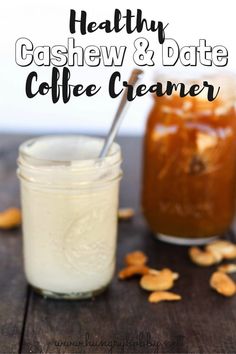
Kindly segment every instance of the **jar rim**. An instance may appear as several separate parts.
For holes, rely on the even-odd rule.
[[[96,186],[102,186],[107,183],[118,179],[122,176],[120,166],[122,159],[120,146],[116,143],[112,145],[110,151],[106,157],[101,159],[98,157],[105,139],[83,135],[49,135],[47,136],[37,137],[29,140],[20,145],[19,152],[17,175],[21,180],[31,184],[35,188],[66,189],[70,188],[72,190],[79,188],[92,188]],[[87,159],[82,159],[83,155]]]
[[[107,156],[102,159],[98,157],[99,152],[100,152],[104,142],[104,138],[86,135],[71,135],[66,134],[64,135],[50,135],[40,136],[27,140],[20,145],[19,150],[19,156],[18,163],[20,164],[25,163],[33,168],[38,167],[42,168],[47,167],[61,167],[59,166],[83,169],[91,168],[97,163],[102,162],[110,164],[118,162],[121,158],[121,150],[119,145],[114,142]],[[88,146],[92,144],[96,144],[97,153],[97,157],[91,157],[81,158],[81,156],[76,158],[76,153],[68,150],[65,154],[68,158],[62,158],[53,156],[53,151],[47,151],[51,148],[59,147],[63,142],[64,146],[68,142],[72,142],[73,139],[75,145],[81,145],[85,143]],[[37,144],[45,144],[43,153],[32,148]],[[48,144],[52,144],[49,149]],[[71,154],[73,158],[68,157]],[[50,159],[50,153],[52,157]],[[73,147],[73,143],[71,147]]]

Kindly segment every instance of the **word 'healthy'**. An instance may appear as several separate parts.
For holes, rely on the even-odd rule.
[[[221,45],[213,46],[208,45],[205,39],[199,39],[198,45],[180,46],[174,38],[166,38],[166,29],[169,24],[165,24],[161,21],[149,20],[143,17],[142,10],[138,9],[134,12],[128,9],[122,14],[121,10],[115,9],[112,21],[107,19],[101,22],[90,21],[86,11],[82,10],[78,16],[76,10],[70,10],[69,25],[69,32],[78,36],[90,35],[97,31],[104,31],[106,36],[112,32],[117,33],[125,30],[127,35],[134,33],[151,32],[158,34],[154,49],[152,48],[147,38],[140,36],[134,40],[133,47],[128,49],[126,45],[116,46],[96,45],[90,44],[85,47],[79,45],[79,38],[69,37],[66,44],[54,45],[34,45],[30,39],[21,37],[16,41],[15,50],[15,59],[18,66],[25,67],[32,65],[40,67],[52,67],[51,78],[47,81],[40,82],[38,73],[34,70],[28,74],[25,87],[27,97],[32,98],[39,94],[44,96],[51,93],[52,102],[57,103],[61,97],[64,103],[69,102],[71,96],[77,97],[84,95],[91,97],[97,94],[102,90],[102,86],[96,83],[92,83],[86,86],[81,83],[72,84],[70,67],[96,67],[100,66],[109,67],[122,67],[128,54],[132,49],[132,58],[135,65],[140,67],[151,66],[157,66],[156,60],[160,58],[163,66],[173,66],[179,63],[184,66],[196,67],[197,65],[222,67],[228,64],[228,49]],[[119,71],[114,71],[108,80],[107,91],[111,98],[116,98],[126,89],[127,99],[131,101],[148,93],[153,93],[158,96],[171,95],[177,91],[180,97],[199,95],[203,90],[209,101],[213,101],[219,94],[220,87],[215,87],[206,81],[186,88],[184,83],[158,82],[148,86],[143,83],[135,88],[122,79]]]

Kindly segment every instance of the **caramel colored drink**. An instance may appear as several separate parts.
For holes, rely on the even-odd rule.
[[[142,201],[144,214],[152,231],[164,240],[177,243],[204,243],[213,237],[221,234],[228,229],[233,219],[235,208],[236,162],[236,114],[233,105],[227,105],[220,99],[210,102],[200,97],[186,98],[180,98],[176,95],[169,97],[161,97],[155,98],[155,103],[148,119],[144,145],[144,165]]]

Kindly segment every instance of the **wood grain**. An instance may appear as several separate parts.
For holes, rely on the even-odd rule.
[[[1,324],[7,323],[7,318],[10,318],[10,323],[17,326],[16,336],[12,338],[12,345],[8,344],[9,338],[1,337],[1,345],[7,353],[14,353],[23,332],[21,353],[146,353],[236,353],[236,297],[227,300],[210,289],[208,282],[214,267],[203,269],[192,264],[188,259],[186,247],[168,245],[157,241],[150,233],[141,215],[139,206],[140,182],[141,141],[137,138],[121,138],[124,157],[124,175],[121,192],[121,206],[134,207],[137,212],[133,221],[120,223],[117,256],[117,271],[122,267],[125,254],[130,251],[140,249],[147,253],[150,265],[156,269],[167,266],[180,273],[180,277],[173,290],[183,296],[183,302],[152,304],[147,302],[147,293],[138,286],[138,279],[120,282],[115,275],[111,285],[105,293],[94,299],[74,302],[48,300],[30,292],[28,309],[25,319],[25,327],[22,329],[24,310],[26,299],[26,287],[22,274],[20,250],[20,238],[18,233],[11,233],[8,238],[4,231],[1,235],[0,265],[4,270],[0,276],[2,298],[0,312]],[[8,203],[18,202],[14,161],[16,153],[6,153],[3,158],[5,168],[0,167],[1,184],[2,188],[0,194],[2,206],[6,207]],[[0,155],[5,143],[12,152],[22,137],[0,144]],[[235,238],[231,232],[228,237]]]
[[[11,231],[0,231],[0,353],[18,353],[20,344],[24,319],[24,315],[27,298],[27,288],[22,268],[21,232],[19,229]],[[16,163],[17,149],[19,138],[12,138],[1,136],[0,141],[0,211],[11,206],[19,206],[19,200],[18,185],[16,175]]]

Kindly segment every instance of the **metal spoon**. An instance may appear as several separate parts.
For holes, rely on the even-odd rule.
[[[109,151],[112,144],[118,131],[120,125],[125,112],[128,106],[127,95],[127,88],[126,88],[123,93],[119,106],[115,115],[110,129],[108,134],[106,138],[102,149],[99,155],[100,159],[105,157]],[[132,72],[128,82],[128,84],[134,86],[137,82],[143,72],[143,71],[138,69],[134,69]]]

